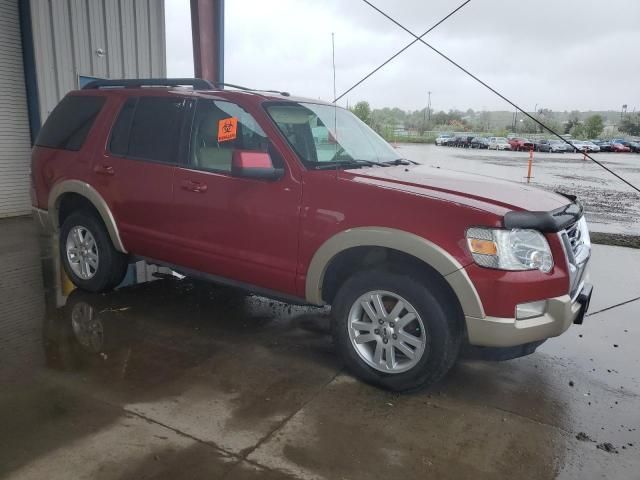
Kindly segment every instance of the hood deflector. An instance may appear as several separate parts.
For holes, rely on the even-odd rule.
[[[559,193],[572,201],[572,203],[551,211],[516,211],[508,212],[504,217],[504,227],[508,229],[532,229],[547,233],[553,233],[561,231],[565,229],[580,219],[583,214],[583,205],[573,196]]]

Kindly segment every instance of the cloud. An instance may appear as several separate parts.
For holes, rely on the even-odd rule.
[[[618,109],[624,103],[640,108],[640,62],[634,47],[640,43],[640,3],[626,0],[591,1],[579,0],[539,0],[532,2],[497,0],[472,0],[467,6],[424,38],[526,109],[533,109],[535,105],[556,110]],[[225,75],[228,82],[260,88],[275,88],[314,98],[332,99],[331,32],[335,32],[337,91],[342,92],[387,58],[412,40],[411,36],[360,1],[281,0],[275,3],[253,0],[228,0],[225,4]],[[375,107],[396,106],[407,109],[424,108],[427,90],[432,91],[433,108],[506,109],[508,105],[421,44],[416,44],[347,96],[350,104],[365,98]],[[178,76],[193,75],[188,1],[166,0],[168,74]],[[417,33],[421,33],[457,6],[457,2],[449,0],[373,0],[377,6]]]

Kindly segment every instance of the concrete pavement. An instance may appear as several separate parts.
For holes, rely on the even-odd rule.
[[[127,287],[105,296],[74,291],[67,296],[47,238],[38,244],[29,218],[0,222],[0,263],[5,269],[0,290],[0,478],[21,479],[265,478],[342,479],[400,478],[640,479],[640,348],[640,300],[589,316],[583,326],[573,326],[565,335],[547,342],[530,357],[499,363],[460,361],[443,383],[432,390],[409,395],[393,394],[365,385],[346,374],[335,356],[328,331],[329,313],[323,309],[296,307],[189,280],[165,279]],[[591,279],[595,287],[591,313],[640,296],[640,251],[595,245]]]

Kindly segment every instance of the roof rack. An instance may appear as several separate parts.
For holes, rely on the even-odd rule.
[[[213,84],[207,80],[195,78],[149,78],[145,79],[105,79],[91,81],[85,85],[82,89],[119,88],[135,88],[159,86],[171,87],[178,86],[191,86],[195,89],[200,90],[212,90],[215,88]]]
[[[104,79],[94,80],[86,84],[82,89],[119,88],[164,87],[187,86],[192,86],[194,90],[213,90],[219,87],[229,87],[250,92],[266,92],[279,94],[283,96],[289,96],[289,92],[284,92],[273,90],[262,90],[245,87],[234,84],[218,82],[213,83],[207,80],[196,78],[149,78],[145,79]]]
[[[256,92],[258,93],[263,92],[279,94],[283,96],[290,96],[290,93],[285,91],[270,90],[256,89],[245,87],[233,84],[227,83],[215,83],[216,86],[226,86],[237,89],[245,91]]]

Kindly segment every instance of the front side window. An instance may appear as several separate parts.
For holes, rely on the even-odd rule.
[[[226,101],[200,99],[197,105],[192,130],[191,149],[191,166],[200,169],[227,172],[231,171],[232,158],[234,150],[242,150],[268,152],[272,154],[272,160],[277,163],[275,156],[268,138],[254,117],[237,104]]]
[[[333,166],[363,162],[383,163],[397,160],[399,156],[389,144],[348,110],[329,105],[308,103],[267,104],[266,110],[303,162],[312,168],[319,168],[323,166]]]
[[[40,131],[35,142],[37,146],[76,151],[80,150],[95,120],[102,108],[106,99],[102,96],[74,95],[67,95],[54,109]]]
[[[141,97],[128,99],[121,110],[112,131],[109,146],[111,153],[135,158],[151,160],[166,163],[172,163],[176,161],[180,139],[185,100],[175,97]]]

